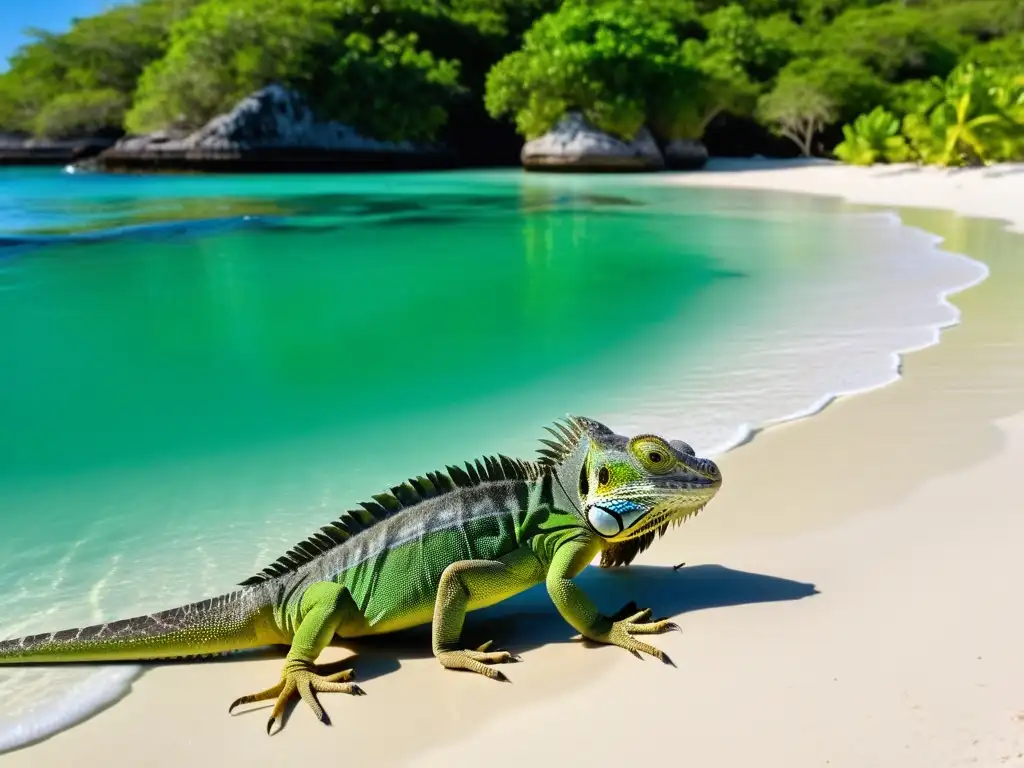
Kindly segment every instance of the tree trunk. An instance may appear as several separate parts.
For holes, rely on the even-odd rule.
[[[781,131],[782,135],[794,142],[801,151],[802,156],[807,157],[811,156],[810,146],[813,139],[814,132],[813,125],[808,132],[806,125],[796,129],[783,128]]]

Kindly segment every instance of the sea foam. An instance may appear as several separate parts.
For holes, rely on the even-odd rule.
[[[760,431],[782,423],[813,416],[839,398],[864,393],[900,380],[904,355],[938,344],[942,331],[960,322],[960,312],[949,297],[982,281],[990,274],[987,265],[967,256],[941,250],[942,237],[904,225],[895,213],[845,214],[858,224],[858,243],[834,245],[848,254],[839,254],[821,274],[777,285],[778,296],[765,298],[759,321],[743,335],[712,337],[705,343],[707,364],[694,369],[691,356],[672,356],[672,346],[689,344],[700,335],[687,333],[674,340],[671,328],[650,343],[650,352],[634,352],[646,359],[641,376],[630,384],[627,402],[613,403],[605,414],[620,432],[655,430],[688,440],[704,455],[717,456],[751,440]]]
[[[102,669],[73,684],[61,695],[41,702],[12,721],[0,723],[0,754],[43,740],[94,715],[127,694],[133,682],[141,672],[141,667],[132,665],[119,665]]]

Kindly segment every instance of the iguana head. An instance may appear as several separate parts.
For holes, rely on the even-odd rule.
[[[555,467],[566,492],[577,497],[580,512],[589,528],[606,542],[601,565],[627,564],[668,528],[699,512],[716,494],[722,483],[721,472],[712,460],[697,457],[692,447],[680,440],[669,440],[653,434],[641,434],[630,437],[617,434],[601,423],[581,417],[571,417],[565,425],[559,424],[559,442],[544,441],[550,449],[540,451],[544,457],[541,461]]]

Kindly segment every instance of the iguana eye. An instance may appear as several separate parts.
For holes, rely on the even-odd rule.
[[[633,439],[630,446],[633,453],[647,471],[657,473],[669,472],[675,464],[669,448],[661,438],[651,435],[640,435]]]
[[[599,471],[598,478],[599,484],[604,485],[608,483],[610,478],[608,469],[606,466],[602,466]]]

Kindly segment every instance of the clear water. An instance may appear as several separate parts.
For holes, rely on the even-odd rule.
[[[488,453],[532,456],[543,425],[570,412],[596,417],[621,432],[650,430],[685,439],[713,456],[761,425],[811,412],[835,395],[881,386],[898,376],[898,352],[936,342],[938,329],[957,320],[944,295],[985,276],[978,262],[940,251],[933,236],[901,226],[896,216],[852,214],[836,201],[756,192],[685,190],[643,177],[537,176],[516,172],[274,177],[174,177],[67,175],[52,170],[0,170],[0,563],[0,636],[22,635],[160,609],[225,591],[358,500],[408,476]],[[124,673],[66,669],[0,670],[0,747],[75,719],[124,684]],[[68,683],[80,686],[44,721],[38,705]]]

